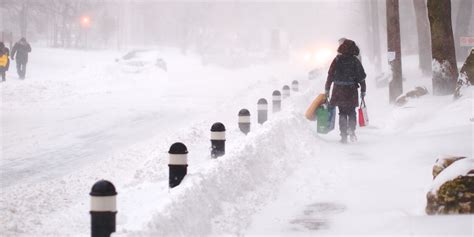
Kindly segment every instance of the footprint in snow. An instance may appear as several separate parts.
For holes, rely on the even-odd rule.
[[[305,207],[303,211],[302,215],[290,221],[293,227],[292,229],[296,231],[314,230],[314,231],[318,230],[329,229],[329,219],[334,215],[344,212],[346,208],[344,205],[335,203],[326,202],[317,203],[311,204]]]

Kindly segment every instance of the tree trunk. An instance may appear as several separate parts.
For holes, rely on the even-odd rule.
[[[403,93],[401,58],[401,47],[400,32],[399,9],[399,4],[398,0],[386,0],[387,24],[387,35],[388,57],[389,63],[391,67],[392,73],[392,79],[389,83],[389,99],[390,103],[395,102],[397,97]]]
[[[21,8],[19,16],[20,20],[19,19],[20,29],[20,33],[21,37],[26,37],[27,31],[27,25],[28,11],[28,7],[27,3],[23,3]]]
[[[467,57],[469,52],[468,47],[460,47],[460,37],[466,37],[472,35],[468,35],[469,29],[469,25],[472,24],[471,19],[473,8],[473,0],[464,0],[459,2],[459,10],[456,18],[455,35],[454,40],[456,49],[457,61],[462,63]]]
[[[433,95],[442,95],[453,94],[455,89],[458,75],[452,26],[451,17],[451,4],[450,0],[428,0],[428,12],[430,24],[433,62],[433,79],[432,77],[433,91]]]
[[[471,51],[469,55],[466,59],[466,60],[461,69],[461,72],[467,81],[469,81],[471,85],[474,85],[474,49],[471,49]]]
[[[431,59],[432,58],[431,53],[431,46],[430,31],[428,17],[427,13],[426,0],[413,0],[415,10],[417,27],[418,37],[419,59],[419,67],[424,75],[431,75],[432,70]]]
[[[374,56],[373,60],[375,64],[375,69],[377,74],[380,74],[382,70],[381,67],[381,63],[380,36],[379,21],[379,17],[378,12],[379,14],[378,0],[371,0],[371,16],[372,20],[373,38],[373,43],[374,43],[373,47]]]

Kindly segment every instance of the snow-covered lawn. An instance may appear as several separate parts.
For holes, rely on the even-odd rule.
[[[211,66],[203,67],[194,55],[183,56],[171,49],[152,50],[145,58],[156,55],[167,62],[168,72],[150,66],[134,74],[114,60],[124,54],[115,52],[88,52],[38,48],[32,55],[25,81],[20,81],[13,75],[1,84],[1,156],[0,233],[35,235],[87,235],[89,228],[89,191],[93,183],[101,178],[114,182],[118,192],[117,235],[209,235],[213,234],[276,235],[431,235],[448,236],[473,234],[474,216],[428,216],[424,215],[425,197],[432,180],[431,169],[438,155],[449,154],[473,157],[472,134],[472,89],[465,91],[465,96],[455,102],[449,97],[434,97],[430,95],[410,101],[402,108],[387,106],[386,89],[375,90],[370,72],[367,102],[371,126],[358,129],[359,143],[344,145],[338,143],[338,128],[327,135],[317,135],[315,124],[304,119],[303,114],[310,102],[323,88],[324,78],[308,82],[305,70],[295,64],[278,62],[232,70]],[[256,124],[256,101],[262,97],[271,98],[271,92],[296,79],[300,81],[300,91],[283,102],[283,111],[276,115],[269,115],[270,120],[262,126]],[[168,190],[168,147],[177,140],[186,143],[189,153],[188,174],[179,187]],[[210,159],[209,128],[216,121],[224,122],[227,129],[227,155],[218,159]],[[248,108],[252,115],[252,132],[246,137],[237,128],[237,113],[242,108]],[[406,89],[416,84],[430,87],[429,79],[419,78],[408,70]]]

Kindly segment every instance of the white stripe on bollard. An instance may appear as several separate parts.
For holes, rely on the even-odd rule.
[[[290,87],[288,85],[284,85],[286,86],[283,86],[282,92],[283,98],[284,99],[288,98],[290,95]]]
[[[187,165],[188,163],[187,154],[169,154],[169,165]]]
[[[268,110],[268,104],[258,104],[258,108],[256,109],[261,110]]]
[[[251,120],[250,116],[239,116],[238,123],[250,123],[251,121]]]
[[[226,140],[225,135],[226,135],[225,132],[211,132],[211,140]]]
[[[90,210],[94,212],[115,212],[117,211],[116,206],[116,195],[112,196],[91,196],[91,203]]]
[[[281,101],[281,96],[273,96],[272,100],[275,101]]]

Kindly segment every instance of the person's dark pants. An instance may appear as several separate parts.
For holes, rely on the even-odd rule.
[[[2,81],[6,81],[6,71],[1,69],[0,68],[0,72],[2,80]]]
[[[339,112],[339,119],[340,135],[342,136],[346,136],[352,134],[354,134],[356,127],[356,114],[355,107],[352,107],[338,106]]]
[[[18,76],[22,79],[24,79],[26,75],[26,62],[21,62],[17,61],[16,64]]]

